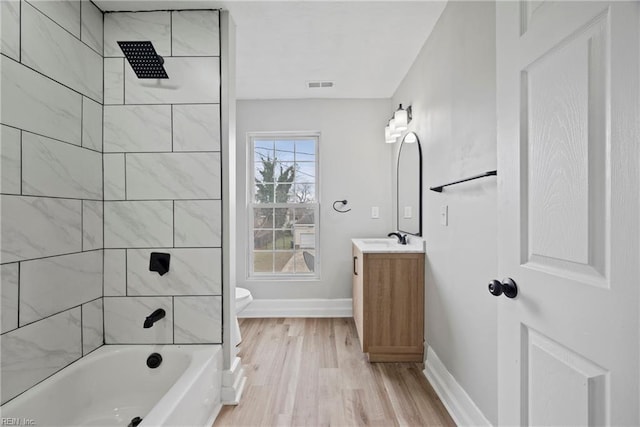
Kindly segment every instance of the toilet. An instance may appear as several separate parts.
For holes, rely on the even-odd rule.
[[[235,304],[236,312],[235,323],[234,327],[232,331],[232,339],[235,346],[239,345],[242,339],[237,316],[239,314],[254,300],[249,290],[244,288],[236,287],[235,290]]]

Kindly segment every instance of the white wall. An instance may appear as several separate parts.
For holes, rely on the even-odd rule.
[[[237,229],[237,285],[249,289],[256,299],[284,299],[313,298],[330,299],[351,297],[351,238],[384,236],[392,230],[391,207],[391,166],[388,158],[392,155],[392,147],[384,143],[383,127],[392,113],[388,100],[238,100],[237,119],[237,202],[238,206]],[[319,131],[320,195],[320,241],[321,279],[311,281],[259,281],[247,278],[247,256],[248,250],[247,225],[247,133],[260,131]],[[351,212],[344,214],[336,213],[332,207],[332,201],[346,199]],[[370,219],[371,206],[380,207],[380,219]]]
[[[497,275],[496,179],[487,178],[445,189],[443,193],[430,192],[429,187],[496,168],[495,53],[495,4],[480,2],[449,2],[414,64],[393,96],[393,104],[412,105],[414,117],[409,129],[418,133],[423,149],[423,230],[427,246],[425,331],[427,344],[433,348],[448,370],[465,390],[490,422],[497,425],[497,300],[487,292],[487,283]],[[440,226],[440,208],[449,205],[449,227]]]

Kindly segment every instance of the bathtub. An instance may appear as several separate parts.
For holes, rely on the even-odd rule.
[[[44,426],[128,426],[134,417],[144,418],[140,426],[211,426],[220,409],[222,358],[221,345],[105,345],[2,406],[0,412],[4,424]],[[146,362],[148,356],[155,352],[159,353],[163,360],[161,365],[155,369],[148,368]]]

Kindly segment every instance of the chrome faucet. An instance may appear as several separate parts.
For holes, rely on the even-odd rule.
[[[406,245],[407,243],[407,234],[403,235],[397,232],[393,232],[388,234],[388,237],[395,236],[398,238],[398,242],[399,244]]]
[[[143,327],[146,328],[151,328],[154,324],[156,322],[165,317],[166,313],[164,309],[157,309],[145,319]]]

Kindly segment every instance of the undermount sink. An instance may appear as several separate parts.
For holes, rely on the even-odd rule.
[[[352,243],[358,247],[362,253],[381,252],[386,253],[390,252],[407,253],[424,253],[424,241],[420,238],[413,236],[407,236],[408,243],[405,245],[400,244],[396,238],[362,238],[352,239]]]

